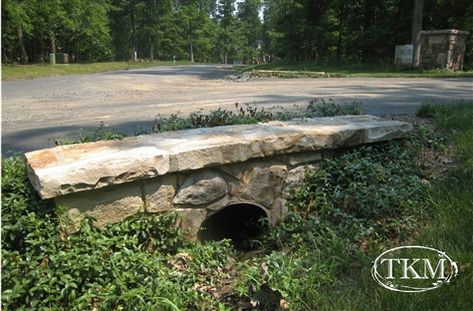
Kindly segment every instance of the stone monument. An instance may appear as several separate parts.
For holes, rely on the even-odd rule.
[[[418,56],[419,63],[413,65],[422,69],[443,68],[453,70],[463,70],[463,65],[467,38],[470,32],[451,29],[441,30],[421,31],[418,36],[418,42],[416,52]]]

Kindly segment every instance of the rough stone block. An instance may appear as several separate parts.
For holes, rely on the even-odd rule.
[[[288,212],[288,209],[286,205],[286,200],[283,198],[276,198],[274,201],[273,206],[270,211],[268,216],[270,225],[275,225],[282,221],[285,216]]]
[[[143,187],[146,201],[146,212],[154,213],[161,212],[169,210],[173,207],[172,201],[176,191],[177,178],[175,174],[166,175],[144,183]]]
[[[306,171],[315,171],[316,167],[312,165],[308,165],[304,166],[299,166],[289,171],[286,177],[285,181],[285,185],[283,193],[283,197],[288,199],[291,193],[295,188],[300,187],[303,183],[305,177]]]
[[[96,218],[94,225],[101,227],[111,223],[115,223],[125,219],[130,216],[144,211],[144,203],[142,199],[142,192],[139,184],[133,183],[134,184],[121,185],[93,191],[74,194],[56,198],[55,201],[58,206],[64,206],[66,210],[63,218],[68,226],[70,231],[75,231],[79,222],[87,215]]]
[[[288,157],[288,161],[291,166],[295,166],[301,164],[311,163],[316,162],[322,160],[322,153],[320,152],[312,152],[310,153],[301,153],[290,155]]]
[[[275,198],[281,194],[287,172],[287,167],[283,165],[256,164],[251,167],[244,173],[237,195],[240,199],[261,204],[267,208],[271,208]]]
[[[203,208],[184,208],[182,209],[176,209],[180,216],[177,225],[182,228],[190,230],[187,234],[187,237],[196,241],[198,232],[203,222],[207,217],[207,210]]]
[[[214,172],[210,171],[191,175],[186,179],[173,200],[173,203],[177,205],[188,205],[197,206],[211,203],[227,194],[227,184],[221,176]]]
[[[237,164],[232,164],[220,166],[219,169],[223,172],[239,180],[240,179],[241,179],[246,168],[246,163],[235,163]]]

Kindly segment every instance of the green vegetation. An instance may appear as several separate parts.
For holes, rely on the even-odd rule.
[[[201,245],[187,242],[181,231],[175,228],[176,215],[141,215],[101,229],[92,227],[89,219],[84,221],[79,232],[67,235],[60,221],[61,212],[54,209],[51,203],[39,199],[27,180],[24,161],[19,158],[2,159],[2,306],[5,310],[50,308],[58,310],[96,309],[101,310],[235,310],[239,307],[250,309],[252,305],[261,310],[394,310],[467,310],[473,308],[473,299],[470,294],[473,277],[471,262],[473,255],[473,102],[455,105],[424,105],[418,114],[432,119],[438,128],[418,126],[408,139],[386,143],[347,149],[331,159],[324,160],[316,170],[307,170],[305,183],[293,192],[288,202],[289,214],[280,225],[269,229],[253,244],[257,247],[249,253],[237,253],[228,241],[208,242]],[[460,274],[452,283],[434,291],[417,294],[403,294],[387,291],[372,280],[370,274],[372,260],[384,250],[396,245],[427,245],[447,252],[459,264]],[[231,113],[219,111],[203,116],[198,123],[183,126],[203,127],[233,121],[234,117],[214,117]],[[331,103],[316,103],[318,115],[330,115],[346,112]],[[160,130],[180,128],[180,121],[166,119]],[[100,130],[88,139],[94,139],[103,134],[108,138],[119,138],[108,131]],[[268,112],[260,113],[255,118],[265,120],[269,118]],[[448,160],[454,151],[454,163]]]
[[[219,305],[208,296],[194,288],[218,283],[222,278],[222,272],[232,252],[228,242],[211,243],[201,246],[187,242],[175,226],[176,216],[171,214],[158,217],[144,215],[103,229],[91,227],[91,219],[84,221],[78,234],[66,235],[51,204],[39,200],[26,181],[25,166],[22,160],[16,158],[3,161],[2,204],[3,223],[2,230],[2,305],[4,310],[52,308],[58,310],[79,310],[99,308],[103,310],[131,309],[142,310],[177,310],[177,306],[207,306],[215,308]],[[177,253],[184,248],[185,253]]]
[[[452,140],[455,144],[455,158],[456,164],[446,176],[433,182],[429,194],[429,204],[430,209],[421,219],[424,224],[409,239],[413,244],[430,246],[445,251],[457,261],[459,265],[460,273],[453,283],[441,289],[420,294],[406,295],[386,291],[379,288],[368,278],[369,272],[366,265],[354,280],[358,280],[356,287],[344,286],[343,290],[346,294],[346,299],[334,301],[344,308],[359,309],[362,305],[364,310],[378,310],[382,309],[401,310],[470,310],[473,306],[473,299],[470,294],[470,287],[473,281],[473,271],[471,267],[473,255],[473,151],[473,102],[466,102],[455,105],[425,105],[419,110],[419,115],[431,118],[435,121],[436,125],[447,133],[447,138]]]
[[[473,71],[451,71],[446,69],[440,70],[420,70],[405,68],[397,68],[393,65],[380,65],[376,66],[360,65],[324,65],[312,63],[279,63],[275,64],[267,64],[244,66],[235,66],[236,69],[242,71],[253,71],[257,76],[262,77],[293,78],[327,78],[350,77],[365,77],[388,78],[416,78],[427,77],[431,78],[450,77],[473,77]]]
[[[170,60],[175,56],[180,60],[229,63],[240,61],[246,64],[285,61],[320,63],[329,62],[340,64],[393,64],[395,45],[412,43],[412,30],[416,24],[418,29],[458,29],[473,32],[473,3],[468,0],[377,1],[369,0],[242,0],[104,0],[4,0],[2,7],[2,63],[41,63],[48,62],[49,53],[68,53],[72,62],[90,62],[133,59]],[[469,36],[465,61],[470,64],[473,59],[473,38]],[[414,12],[414,2],[425,4]],[[414,17],[424,17],[421,21]]]
[[[295,105],[293,111],[288,111],[281,107],[272,107],[268,109],[259,109],[249,104],[240,107],[238,103],[235,104],[236,111],[221,109],[211,111],[207,114],[204,114],[200,111],[192,113],[186,118],[181,117],[177,114],[174,114],[169,117],[163,117],[156,119],[152,129],[154,133],[184,129],[208,127],[237,124],[255,124],[259,122],[266,122],[276,120],[282,121],[297,118],[323,117],[339,115],[359,115],[365,113],[361,103],[356,102],[341,105],[335,104],[332,100],[326,101],[323,99],[313,99],[304,109]]]
[[[460,29],[471,30],[473,26],[470,18],[473,8],[471,1],[463,0],[456,1],[440,0],[393,1],[349,0],[345,1],[279,0],[265,1],[266,7],[264,28],[265,48],[275,60],[321,63],[327,61],[335,62],[341,64],[354,64],[358,63],[371,64],[393,63],[395,45],[413,43],[412,34],[414,26],[418,20],[414,20],[414,11],[415,3],[423,3],[423,7],[420,11],[421,20],[419,29]],[[473,50],[470,37],[467,55],[471,55]]]
[[[175,57],[179,60],[206,62],[216,61],[229,62],[235,59],[251,60],[258,56],[257,48],[261,35],[262,23],[258,16],[262,5],[262,0],[247,0],[237,4],[235,0],[189,0],[183,1],[167,0],[163,1],[125,0],[75,0],[71,1],[59,0],[33,0],[29,1],[13,0],[6,0],[2,6],[2,63],[18,63],[23,64],[48,62],[50,53],[68,53],[70,62],[90,62],[120,60],[124,61],[141,59],[156,60],[171,60]]]
[[[38,64],[34,65],[2,65],[2,80],[34,79],[42,77],[57,76],[76,74],[86,74],[119,70],[125,70],[157,66],[173,65],[173,61],[161,62],[152,61],[154,62],[108,62],[84,64],[65,64],[49,65],[45,64],[41,65]],[[188,62],[180,61],[176,65],[188,64]]]

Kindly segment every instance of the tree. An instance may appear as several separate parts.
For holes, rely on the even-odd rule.
[[[72,61],[128,60],[136,57],[154,59],[171,59],[173,55],[192,61],[207,61],[219,59],[223,62],[240,59],[247,63],[258,62],[264,55],[291,61],[338,62],[392,62],[395,45],[413,41],[423,25],[425,29],[437,29],[454,28],[473,31],[473,2],[469,0],[415,0],[415,6],[408,0],[180,0],[3,0],[2,5],[2,62],[44,62],[50,52],[68,52]],[[466,62],[473,60],[473,36],[469,36],[467,47]],[[264,13],[262,21],[259,15],[262,9]]]
[[[244,63],[259,62],[259,57],[258,53],[262,43],[262,23],[259,17],[259,13],[262,6],[261,0],[245,0],[239,3],[237,16],[241,24],[241,35],[245,41],[242,42],[243,60]]]
[[[418,44],[419,44],[418,40],[418,35],[422,29],[423,11],[424,0],[415,0],[414,5],[413,19],[412,23],[411,42],[414,46],[413,51],[414,51],[413,64],[416,67],[420,66],[419,65],[419,61],[420,53]]]
[[[188,38],[188,48],[189,54],[188,58],[190,62],[194,63],[194,45],[196,33],[196,28],[200,27],[200,18],[202,17],[196,7],[191,5],[187,5],[180,9],[180,17],[183,22],[183,27],[185,30],[186,37]]]
[[[241,39],[241,33],[239,27],[242,24],[238,24],[234,14],[235,10],[235,0],[218,0],[218,11],[217,15],[219,28],[219,47],[222,60],[223,64],[228,64],[229,58],[236,55],[239,39]]]
[[[422,30],[423,10],[424,0],[415,0],[414,3],[414,8],[412,26],[411,43],[415,43],[417,39],[418,33]]]
[[[60,31],[56,35],[61,50],[70,54],[77,61],[97,61],[110,60],[112,53],[111,48],[110,21],[108,15],[112,7],[109,1],[97,0],[70,0],[64,3],[64,8],[67,23],[62,24]]]
[[[30,17],[28,13],[30,9],[27,1],[16,1],[8,0],[2,2],[2,14],[3,30],[2,37],[4,44],[2,51],[5,47],[5,43],[9,41],[7,36],[3,35],[9,32],[4,29],[10,27],[14,29],[14,33],[16,33],[17,45],[18,46],[20,63],[23,64],[28,64],[28,56],[26,52],[24,41],[24,33],[31,34],[32,29],[33,27],[31,23]],[[4,23],[6,19],[7,23]],[[6,56],[3,58],[7,58]]]
[[[135,60],[135,55],[138,56],[139,52],[137,46],[137,37],[136,16],[139,6],[143,4],[143,1],[135,0],[113,0],[112,4],[113,8],[110,15],[111,21],[111,27],[113,35],[113,42],[114,48],[119,59],[127,60],[131,59]]]

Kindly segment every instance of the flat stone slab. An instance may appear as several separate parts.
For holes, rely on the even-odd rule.
[[[118,141],[108,141],[62,146],[26,153],[29,178],[42,198],[52,198],[78,192],[92,190],[114,185],[161,176],[169,173],[196,170],[209,167],[241,162],[256,158],[310,151],[333,149],[400,138],[412,129],[411,125],[402,121],[385,120],[369,115],[360,116],[344,116],[323,118],[301,119],[283,122],[277,121],[252,125],[238,125],[185,130],[126,138]]]

